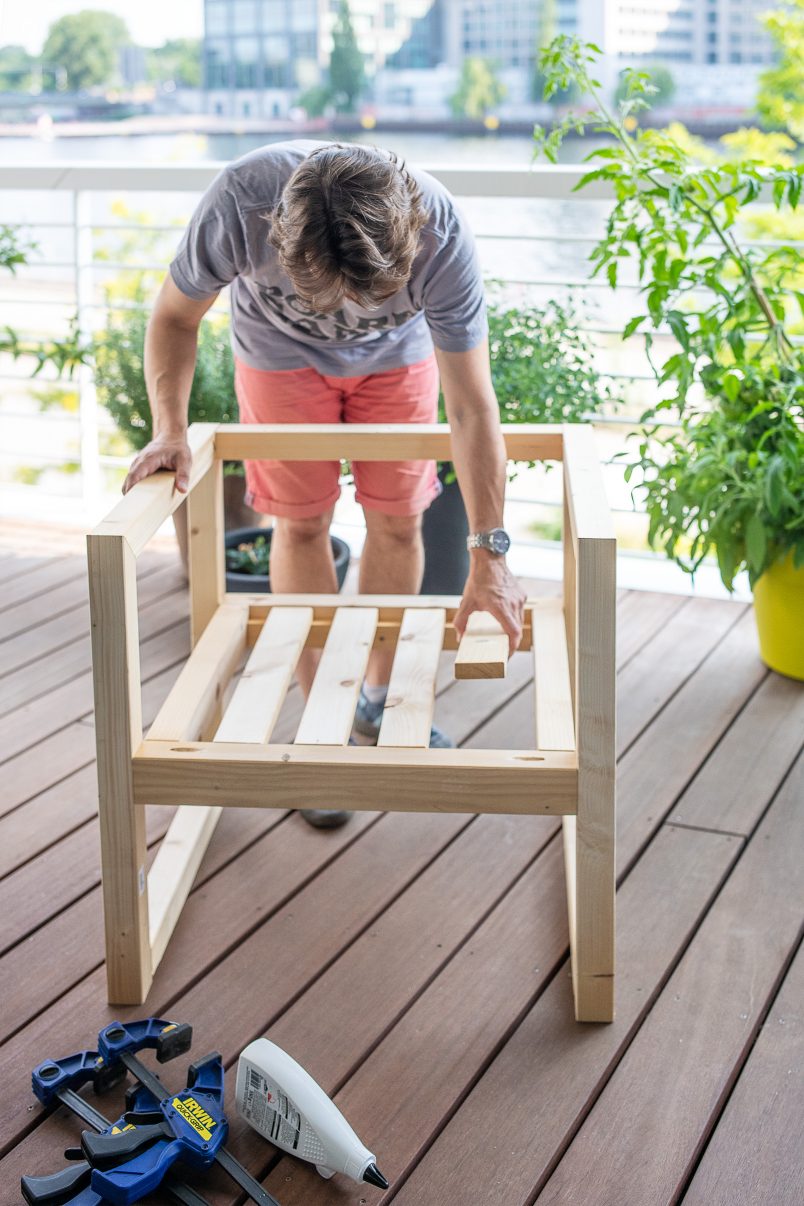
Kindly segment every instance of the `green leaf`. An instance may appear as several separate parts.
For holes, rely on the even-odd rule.
[[[758,514],[754,514],[750,518],[746,527],[745,540],[748,565],[755,575],[759,575],[764,567],[767,545],[767,533],[764,525]]]
[[[779,515],[784,487],[782,478],[783,472],[783,462],[781,456],[776,456],[770,461],[765,482],[765,501],[771,517],[775,518]]]
[[[688,352],[690,345],[690,336],[685,315],[677,310],[670,310],[666,316],[668,324],[673,334],[684,349]]]
[[[625,340],[634,334],[638,329],[641,324],[645,321],[647,316],[643,315],[639,315],[634,317],[628,321],[623,331],[622,338]]]
[[[731,402],[736,402],[742,386],[742,381],[740,376],[735,373],[725,373],[721,382],[723,391]]]

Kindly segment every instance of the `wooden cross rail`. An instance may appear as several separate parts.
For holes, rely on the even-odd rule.
[[[460,642],[453,623],[461,600],[455,597],[228,595],[224,590],[222,459],[244,457],[294,460],[449,458],[451,436],[446,426],[192,426],[189,435],[194,454],[188,499],[192,652],[144,740],[142,732],[135,564],[137,554],[180,501],[170,474],[159,474],[135,487],[88,538],[106,948],[110,1001],[126,1005],[143,1002],[223,807],[393,809],[562,815],[576,1017],[583,1020],[609,1021],[613,1015],[614,929],[614,642],[615,542],[590,428],[504,427],[506,445],[511,458],[564,460],[564,599],[528,599],[521,648],[533,657],[534,744],[531,750],[429,749],[437,671],[442,651],[454,652],[457,679],[502,677],[508,662],[508,640],[491,616],[474,613]],[[376,747],[348,746],[360,686],[372,648],[393,650],[393,668]],[[319,665],[292,745],[270,741],[303,648],[321,650]],[[147,875],[144,805],[180,805]]]

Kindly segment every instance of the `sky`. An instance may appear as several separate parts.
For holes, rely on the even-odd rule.
[[[63,15],[87,9],[107,10],[122,16],[126,22],[135,43],[146,46],[161,45],[167,40],[181,36],[200,37],[203,31],[203,0],[0,0],[0,46],[11,44],[23,45],[30,53],[40,53],[49,25]]]

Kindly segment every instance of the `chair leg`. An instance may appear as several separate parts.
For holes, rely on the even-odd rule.
[[[576,1020],[580,1022],[611,1022],[614,1017],[615,922],[615,872],[614,791],[613,778],[608,791],[597,776],[593,813],[594,819],[585,815],[589,809],[585,806],[583,774],[579,788],[578,816],[564,817],[564,847],[568,897],[572,976]]]
[[[133,805],[132,754],[142,739],[135,555],[121,536],[90,534],[87,541],[91,614],[101,857],[109,1002],[117,1004],[142,1004],[152,980],[147,884],[147,853],[144,810]]]
[[[124,792],[113,794],[101,784],[100,815],[104,912],[108,998],[110,1004],[143,1004],[152,981],[146,864],[145,809],[134,807],[133,799]]]

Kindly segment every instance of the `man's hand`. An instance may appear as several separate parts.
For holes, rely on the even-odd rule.
[[[192,454],[185,436],[165,436],[157,435],[134,459],[122,487],[124,495],[138,482],[162,470],[176,471],[175,488],[179,493],[187,493],[192,460]]]
[[[522,635],[526,595],[518,581],[511,573],[504,559],[492,554],[479,551],[474,553],[469,577],[466,584],[461,604],[454,618],[454,626],[460,638],[463,637],[469,615],[476,611],[486,611],[498,620],[509,639],[509,655],[516,651]]]

